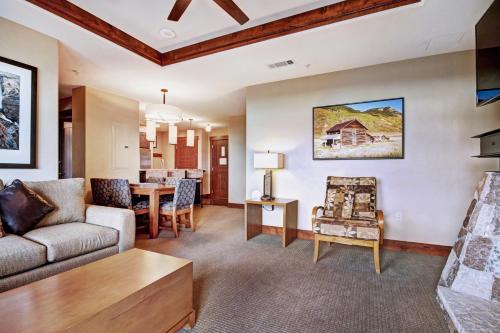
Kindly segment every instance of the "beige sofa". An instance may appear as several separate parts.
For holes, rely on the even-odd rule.
[[[56,210],[47,216],[32,230],[21,236],[8,234],[0,239],[0,292],[15,288],[126,250],[134,247],[135,239],[135,216],[131,210],[89,205],[85,205],[84,198],[84,179],[68,179],[62,180],[39,182],[24,182],[31,188],[55,206]]]

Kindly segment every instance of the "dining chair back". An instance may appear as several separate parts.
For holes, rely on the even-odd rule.
[[[172,219],[171,224],[175,237],[178,237],[177,218],[178,217],[194,231],[195,229],[193,213],[193,209],[196,189],[196,179],[178,179],[175,184],[175,193],[172,201],[161,202],[160,213],[162,220],[160,227],[164,227],[167,221],[167,217]],[[190,217],[187,221],[186,217]]]
[[[92,178],[90,181],[93,200],[94,204],[103,206],[107,206],[119,208],[132,208],[132,198],[129,181],[126,179],[114,179]]]

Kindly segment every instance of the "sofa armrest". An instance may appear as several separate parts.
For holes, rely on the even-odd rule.
[[[316,221],[318,210],[320,210],[324,211],[324,207],[322,206],[314,206],[312,210],[312,229],[314,233]]]
[[[86,212],[86,223],[98,225],[115,229],[119,231],[119,243],[118,241],[119,252],[125,251],[134,247],[135,243],[135,230],[136,226],[135,219],[135,215],[133,210],[93,205],[87,205]]]
[[[384,215],[382,210],[377,210],[376,213],[376,217],[380,232],[379,241],[379,242],[382,246],[384,238]]]

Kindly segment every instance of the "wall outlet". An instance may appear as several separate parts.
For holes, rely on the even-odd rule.
[[[402,213],[401,211],[397,211],[396,213],[395,211],[395,221],[397,222],[401,222],[402,220]]]

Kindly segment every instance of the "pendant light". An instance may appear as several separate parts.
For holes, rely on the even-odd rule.
[[[151,142],[156,141],[156,124],[155,122],[151,120],[147,120],[146,123],[146,140]]]
[[[192,119],[189,119],[190,124],[189,129],[187,132],[186,146],[190,147],[194,147],[195,143],[195,132],[192,128]]]
[[[211,132],[212,127],[210,126],[212,125],[208,124],[207,125],[205,129],[206,132]]]
[[[147,106],[146,111],[146,122],[148,130],[147,131],[147,141],[156,141],[156,129],[157,123],[169,123],[169,144],[177,144],[177,126],[174,125],[182,121],[181,109],[172,105],[166,105],[166,93],[169,91],[166,89],[161,89],[163,96],[163,104],[151,104]]]
[[[176,145],[177,143],[177,126],[174,125],[176,124],[169,124],[168,131],[169,144]]]

